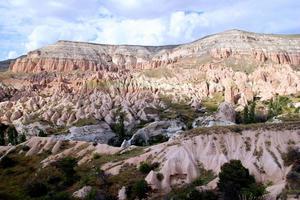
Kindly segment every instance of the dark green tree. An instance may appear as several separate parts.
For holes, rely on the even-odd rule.
[[[249,118],[249,122],[251,123],[255,123],[256,121],[256,116],[255,111],[256,107],[256,103],[257,102],[253,101],[250,106]]]
[[[149,193],[150,188],[146,181],[145,180],[142,180],[135,182],[130,189],[129,195],[129,199],[135,199],[137,198],[141,200],[142,199],[146,198],[148,195],[148,191]]]
[[[65,185],[69,185],[72,184],[77,177],[76,178],[76,173],[75,168],[77,165],[77,160],[74,158],[70,157],[66,157],[59,160],[55,163],[54,162],[54,166],[60,170],[64,173],[66,179],[65,184]]]
[[[10,126],[7,130],[8,134],[8,142],[12,144],[13,145],[19,144],[18,143],[18,133],[15,128],[11,127]]]
[[[117,111],[117,122],[112,126],[112,130],[116,133],[121,140],[123,140],[125,137],[126,133],[125,124],[124,126],[125,117],[125,113],[121,111],[121,109],[120,107]]]
[[[232,160],[228,163],[226,163],[221,167],[221,171],[219,174],[219,178],[218,187],[221,192],[222,192],[224,199],[224,200],[241,199],[242,196],[248,199],[258,200],[265,192],[264,188],[262,193],[261,191],[260,193],[261,188],[260,187],[256,185],[255,178],[251,175],[249,174],[249,170],[244,167],[243,166],[240,160]],[[255,198],[248,198],[248,197],[252,196],[251,197],[255,196]]]
[[[39,129],[38,136],[39,137],[47,137],[47,135],[43,130]]]
[[[22,133],[19,137],[18,142],[21,143],[25,142],[26,141],[26,137],[24,133]]]
[[[250,123],[249,122],[249,112],[248,105],[246,105],[243,112],[243,122],[246,124]]]
[[[0,132],[0,146],[3,145],[5,145],[5,135],[3,131],[1,129]]]

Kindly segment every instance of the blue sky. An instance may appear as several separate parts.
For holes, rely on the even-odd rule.
[[[67,40],[84,41],[100,43],[121,44],[160,45],[189,42],[209,34],[220,32],[230,29],[239,29],[256,32],[292,34],[300,33],[300,0],[204,0],[82,0],[0,0],[0,60],[17,57],[31,50],[54,43],[58,40]]]

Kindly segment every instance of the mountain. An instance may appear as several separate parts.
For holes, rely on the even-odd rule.
[[[8,67],[16,60],[14,59],[10,59],[6,60],[0,61],[0,71],[4,71],[10,68]]]
[[[126,69],[134,69],[153,68],[161,66],[175,65],[188,59],[198,64],[203,63],[214,63],[215,61],[230,62],[231,57],[241,63],[250,62],[254,64],[260,64],[268,62],[276,64],[290,64],[299,67],[300,63],[300,37],[291,35],[291,36],[259,34],[236,30],[232,30],[223,33],[212,35],[190,43],[181,45],[153,47],[147,46],[113,45],[108,45],[66,41],[59,41],[56,43],[28,53],[26,57],[18,59],[11,67],[12,71],[17,72],[61,71],[84,70],[91,70],[95,71],[104,69],[111,71]]]
[[[4,66],[10,65],[8,70],[0,71],[0,178],[0,199],[31,199],[37,195],[46,199],[60,199],[69,195],[83,199],[90,192],[101,199],[135,199],[138,191],[152,199],[193,199],[193,195],[199,196],[219,195],[217,183],[219,179],[218,175],[224,165],[233,159],[238,159],[256,180],[264,185],[254,185],[260,192],[266,186],[265,199],[295,198],[300,188],[299,178],[300,104],[300,35],[278,35],[253,33],[237,30],[232,30],[208,36],[187,44],[163,46],[111,45],[66,41],[62,41],[36,50],[14,60],[5,62]],[[36,192],[36,188],[40,189],[45,193]]]

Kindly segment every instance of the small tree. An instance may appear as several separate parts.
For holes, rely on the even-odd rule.
[[[148,195],[148,191],[149,193],[150,187],[149,188],[148,184],[145,180],[141,180],[136,182],[132,185],[131,189],[130,194],[129,196],[134,198],[129,198],[131,199],[135,199],[137,198],[141,200],[142,199],[146,198]]]
[[[39,137],[47,137],[47,135],[43,130],[39,129],[38,136]]]
[[[251,123],[255,123],[256,121],[256,116],[255,111],[256,107],[256,103],[254,100],[251,104],[250,108],[249,117],[249,122]]]
[[[15,128],[11,127],[9,127],[7,131],[8,133],[8,142],[12,144],[13,145],[19,144],[18,143],[18,133]]]
[[[72,184],[76,177],[76,173],[75,168],[77,166],[77,162],[75,158],[70,157],[66,157],[59,160],[55,163],[54,162],[54,166],[63,172],[65,176],[66,180],[65,184],[67,185]]]
[[[124,123],[125,119],[125,113],[121,111],[121,109],[120,107],[117,111],[117,122],[112,126],[112,130],[116,133],[121,140],[123,140],[125,138],[126,132]]]
[[[0,146],[5,145],[5,138],[4,131],[3,133],[0,129]]]
[[[248,105],[246,105],[243,112],[243,121],[245,124],[249,123],[249,112]]]
[[[257,200],[261,198],[264,193],[265,195],[265,189],[256,184],[255,180],[253,176],[249,174],[249,170],[244,167],[242,165],[240,160],[232,160],[228,163],[226,163],[221,167],[221,171],[219,175],[219,179],[218,186],[219,190],[223,193],[224,199],[224,200],[241,199],[241,197],[245,197],[246,200],[250,199]],[[256,197],[254,198],[249,198],[251,197]]]
[[[26,137],[24,133],[22,133],[19,137],[19,143],[22,143],[26,141]]]

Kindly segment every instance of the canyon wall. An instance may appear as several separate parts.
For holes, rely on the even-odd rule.
[[[298,66],[300,65],[300,37],[260,34],[246,32],[236,30],[232,30],[218,34],[209,36],[187,44],[179,45],[155,47],[147,46],[113,45],[107,45],[78,42],[64,41],[60,41],[52,45],[47,46],[28,53],[26,56],[18,58],[10,67],[13,72],[26,72],[57,71],[64,72],[76,70],[84,71],[89,70],[95,71],[104,70],[112,71],[151,68],[155,68],[161,66],[172,66],[176,63],[187,58],[192,59],[205,57],[209,57],[208,64],[212,60],[223,60],[230,57],[237,59],[245,58],[248,60],[254,60],[263,63],[288,64]]]

